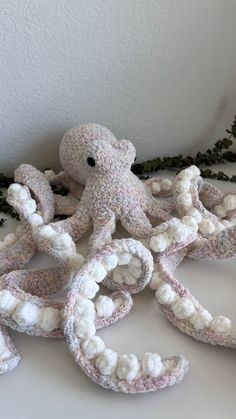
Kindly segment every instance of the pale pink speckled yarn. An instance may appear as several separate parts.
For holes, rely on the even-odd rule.
[[[73,282],[72,288],[68,295],[64,313],[65,321],[65,334],[71,351],[76,361],[85,373],[95,382],[105,388],[126,393],[143,393],[162,389],[174,385],[182,380],[188,368],[188,363],[183,357],[178,356],[162,359],[162,367],[159,372],[155,377],[149,376],[140,365],[140,370],[133,379],[129,380],[120,378],[115,371],[108,373],[104,373],[99,370],[96,359],[100,354],[95,354],[90,358],[86,357],[83,348],[85,338],[78,338],[76,331],[76,299],[80,298],[83,294],[82,288],[83,284],[90,280],[90,266],[99,263],[103,263],[104,258],[115,254],[119,255],[128,252],[142,261],[142,275],[136,284],[131,287],[123,284],[122,289],[131,292],[140,292],[149,281],[152,270],[152,259],[150,253],[140,243],[130,239],[123,239],[121,240],[115,240],[110,244],[107,245],[97,253],[92,256],[83,266]],[[121,362],[122,356],[118,356],[116,363]]]
[[[63,257],[63,249],[53,246],[53,240],[38,240],[37,229],[31,224],[24,207],[15,200],[10,198],[10,202],[19,213],[24,225],[26,237],[19,239],[17,243],[0,255],[7,268],[3,272],[22,267],[33,254],[36,247],[52,256],[59,262],[60,266],[52,270],[11,272],[1,278],[2,289],[11,292],[13,297],[36,306],[40,310],[47,308],[62,310],[64,304],[46,299],[47,294],[52,294],[67,285],[72,287],[68,295],[65,311],[57,328],[48,332],[43,331],[38,323],[26,327],[18,324],[10,314],[1,314],[0,321],[11,328],[27,333],[50,337],[63,337],[63,323],[65,319],[65,332],[71,350],[77,362],[89,377],[106,388],[131,393],[157,390],[174,384],[182,379],[187,369],[187,361],[181,357],[173,357],[168,360],[163,360],[163,367],[159,375],[150,378],[141,367],[135,379],[128,381],[114,374],[108,377],[99,371],[95,360],[86,358],[80,341],[76,335],[74,303],[81,293],[81,285],[85,279],[91,279],[91,265],[99,267],[104,257],[124,253],[124,259],[131,256],[132,264],[124,263],[129,282],[122,282],[120,277],[114,276],[118,269],[125,271],[123,267],[116,266],[103,280],[103,284],[116,292],[109,297],[113,302],[119,298],[120,304],[110,317],[95,319],[96,328],[107,326],[127,314],[133,304],[129,293],[139,292],[151,277],[150,258],[140,243],[131,240],[111,241],[118,219],[133,237],[141,239],[146,247],[150,248],[157,257],[157,262],[154,273],[159,275],[159,282],[157,286],[157,297],[163,312],[179,329],[199,340],[226,346],[235,347],[235,338],[228,320],[222,316],[210,321],[210,316],[190,293],[173,275],[175,269],[185,255],[195,258],[224,258],[234,256],[236,252],[234,219],[236,212],[233,194],[225,195],[212,186],[203,182],[196,167],[192,167],[178,174],[173,183],[167,179],[153,178],[142,183],[130,170],[136,154],[135,150],[131,142],[126,140],[117,140],[109,130],[97,124],[86,124],[72,129],[64,135],[60,149],[60,157],[64,172],[51,177],[50,184],[65,184],[70,190],[68,197],[54,196],[48,182],[43,175],[31,166],[23,165],[15,172],[15,180],[25,187],[37,201],[45,223],[49,223],[54,233],[59,235],[64,232],[69,233],[74,241],[78,241],[93,223],[93,233],[90,239],[90,248],[85,264],[81,270],[74,271]],[[59,222],[51,223],[54,213],[71,215],[68,219]],[[8,368],[19,359],[8,341],[6,342],[11,347]],[[154,228],[151,223],[152,218],[166,221]],[[16,267],[11,263],[16,254]],[[3,336],[8,339],[3,327]],[[24,256],[20,259],[20,250]]]
[[[6,330],[6,326],[14,330],[36,336],[55,338],[64,338],[64,301],[49,298],[61,292],[71,284],[71,273],[67,266],[58,268],[35,270],[24,270],[14,271],[4,275],[0,279],[0,300],[4,292],[11,306],[0,309],[0,342],[4,338],[7,354],[0,354],[0,374],[6,373],[12,369],[18,364],[20,357],[15,348]],[[125,291],[116,291],[109,296],[110,300],[114,303],[119,300],[119,306],[115,312],[105,318],[95,318],[95,324],[96,329],[100,329],[108,326],[121,319],[128,314],[133,304],[132,299],[129,293]],[[24,317],[24,323],[19,322],[19,318],[15,314],[20,307],[25,307],[37,314],[37,318],[30,322]],[[43,315],[49,312],[53,316],[51,324],[43,322]],[[14,306],[11,304],[13,299]]]
[[[10,337],[7,332],[6,327],[2,325],[0,325],[0,339],[1,343],[5,342],[4,343],[5,348],[3,353],[1,353],[0,370],[0,374],[4,374],[7,372],[9,372],[15,368],[18,364],[20,360],[20,356],[15,347]]]
[[[218,345],[236,349],[236,337],[235,328],[232,327],[229,319],[221,315],[215,317],[204,307],[200,303],[190,292],[174,275],[176,269],[185,256],[188,256],[188,247],[172,254],[167,255],[163,255],[157,258],[156,270],[160,279],[158,286],[155,287],[157,298],[160,308],[164,315],[169,320],[181,331],[197,340],[214,345]],[[172,301],[163,299],[163,293],[159,293],[165,288],[169,294],[174,293]],[[220,322],[223,323],[223,328],[215,328],[214,325],[215,319],[219,319]],[[190,307],[190,311],[184,311],[185,307]],[[177,303],[180,310],[176,311]],[[181,307],[183,308],[181,313]]]

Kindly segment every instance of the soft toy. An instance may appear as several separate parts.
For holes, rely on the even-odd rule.
[[[0,305],[2,329],[3,353],[9,349],[9,370],[19,359],[3,327],[9,326],[23,332],[45,336],[63,337],[62,326],[76,361],[89,376],[104,387],[126,392],[142,392],[160,389],[180,381],[187,370],[187,361],[179,356],[163,361],[158,354],[146,353],[140,362],[133,354],[118,356],[112,349],[107,349],[101,339],[94,334],[100,323],[95,319],[100,317],[102,326],[110,324],[129,312],[130,306],[130,293],[141,291],[148,282],[156,292],[157,300],[163,312],[178,328],[196,338],[211,343],[235,347],[235,340],[230,320],[222,316],[214,317],[198,303],[186,288],[173,277],[173,273],[184,256],[195,258],[222,258],[234,256],[236,252],[234,219],[236,211],[236,200],[233,194],[224,195],[210,184],[202,182],[199,169],[193,166],[181,171],[172,182],[168,179],[153,178],[143,182],[130,171],[136,155],[135,149],[130,141],[116,139],[108,129],[96,124],[87,124],[69,130],[62,139],[60,150],[60,159],[64,171],[56,175],[51,171],[46,171],[45,176],[30,165],[21,165],[15,172],[15,183],[8,189],[8,201],[19,213],[22,223],[21,232],[6,238],[1,247],[0,264],[2,272],[10,272],[1,278]],[[23,266],[32,256],[36,248],[49,254],[57,261],[57,267],[50,270],[40,271],[11,271]],[[85,260],[77,253],[76,244],[92,224],[93,230],[89,243],[89,250]],[[65,303],[53,303],[43,298],[66,287],[70,290]],[[112,240],[117,221],[121,222],[130,235],[144,244],[132,239]],[[49,184],[65,184],[71,192],[68,197],[55,197]],[[94,304],[91,300],[98,291],[100,282],[116,293],[110,297],[99,296]],[[69,215],[66,220],[53,222],[54,213]],[[152,259],[149,249],[157,259],[152,273]],[[9,301],[15,303],[9,308]]]

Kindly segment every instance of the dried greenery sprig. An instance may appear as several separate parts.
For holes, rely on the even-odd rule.
[[[58,194],[63,196],[67,196],[69,192],[68,188],[62,185],[51,185],[52,189],[55,194]]]
[[[13,218],[19,220],[19,216],[17,212],[7,203],[6,199],[7,198],[3,196],[3,192],[1,190],[0,192],[0,211],[5,214],[9,215]],[[0,219],[0,227],[1,227],[5,224],[6,220],[7,219],[1,218]]]
[[[132,170],[135,174],[140,175],[153,172],[157,172],[159,170],[171,169],[177,172],[182,169],[194,164],[194,165],[199,166],[203,165],[210,166],[224,161],[235,162],[236,160],[236,153],[228,149],[234,144],[232,138],[236,138],[236,114],[233,123],[232,121],[231,129],[226,130],[228,136],[222,139],[217,141],[212,148],[207,149],[205,153],[199,152],[194,157],[190,156],[185,157],[180,154],[176,156],[162,158],[157,156],[155,159],[146,161],[146,162],[135,164],[132,166]],[[202,171],[203,177],[207,177],[216,178],[220,180],[229,180],[233,182],[236,182],[236,177],[229,178],[222,171],[215,175],[213,171],[209,170]]]
[[[3,192],[1,190],[0,192],[0,211],[5,214],[10,215],[12,218],[19,219],[19,216],[13,208],[7,203],[6,199],[7,198],[3,196]],[[12,177],[7,176],[1,173],[0,174],[0,188],[7,188],[11,185],[10,184],[14,182],[14,178]],[[0,227],[2,227],[5,223],[7,221],[4,217],[0,218]]]
[[[143,175],[160,170],[170,169],[176,172],[191,165],[202,166],[200,165],[210,166],[221,162],[236,162],[236,153],[229,149],[233,144],[233,139],[236,139],[236,114],[234,120],[231,125],[231,129],[226,130],[228,136],[216,142],[212,148],[207,149],[205,153],[198,152],[194,157],[190,156],[184,157],[180,154],[176,156],[163,158],[157,157],[155,159],[132,165],[132,172],[141,177],[148,177]],[[221,171],[215,172],[208,168],[206,169],[201,168],[201,176],[205,178],[209,178],[232,182],[236,183],[236,175],[230,177]],[[19,219],[18,215],[15,211],[7,202],[1,190],[0,193],[0,212],[10,215],[12,218]],[[5,175],[0,172],[0,188],[8,188],[10,184],[14,182],[14,178]],[[55,194],[67,195],[69,191],[66,187],[59,185],[52,186],[52,189]],[[4,225],[6,219],[0,217],[0,227]]]

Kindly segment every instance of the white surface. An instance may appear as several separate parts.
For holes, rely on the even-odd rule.
[[[42,168],[50,166],[56,168],[58,164],[58,144],[63,134],[68,128],[83,122],[98,122],[110,128],[118,137],[131,139],[137,148],[138,159],[142,160],[160,154],[186,153],[198,149],[204,150],[207,143],[221,137],[233,118],[236,100],[236,52],[235,45],[236,29],[235,24],[236,0],[95,0],[0,0],[0,52],[1,66],[0,89],[1,140],[0,169],[5,172],[13,170],[21,163],[26,161]]]
[[[66,342],[33,337],[10,331],[16,345],[22,356],[22,360],[16,369],[9,374],[0,377],[0,393],[1,419],[76,419],[80,418],[93,419],[147,418],[170,419],[174,418],[189,419],[235,419],[236,391],[236,372],[235,351],[218,347],[214,347],[195,341],[174,328],[163,316],[158,309],[153,292],[147,289],[134,298],[134,306],[129,316],[109,328],[98,332],[109,346],[121,353],[135,352],[140,358],[145,351],[156,351],[163,356],[182,354],[190,361],[190,369],[182,383],[160,392],[134,396],[115,393],[98,387],[89,380],[75,363],[67,348]],[[236,325],[235,290],[235,259],[221,262],[211,262],[187,260],[177,269],[177,276],[213,314],[223,314],[230,317]],[[47,266],[49,262],[46,256],[37,256],[29,266]],[[214,182],[224,191],[236,191],[236,185],[222,182]],[[86,249],[87,237],[79,245],[79,250],[84,253]],[[6,228],[0,230],[2,236],[14,227],[11,222]],[[235,173],[236,164],[228,165],[228,172]],[[120,228],[119,235],[124,237],[124,233]]]

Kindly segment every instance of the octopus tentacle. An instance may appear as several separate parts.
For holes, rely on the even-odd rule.
[[[195,218],[199,225],[199,233],[204,237],[208,237],[222,230],[224,226],[221,224],[231,216],[229,208],[227,211],[227,206],[231,207],[231,209],[236,208],[236,198],[234,194],[229,194],[223,195],[215,188],[208,184],[204,184],[200,176],[199,177],[200,172],[198,168],[194,166],[192,166],[184,170],[177,175],[174,182],[174,194],[176,201],[176,209],[179,215],[182,216],[188,215]],[[217,204],[225,202],[225,207]],[[218,213],[217,209],[221,209]],[[214,214],[212,210],[216,210]],[[203,197],[201,192],[201,191],[203,191]]]
[[[20,356],[15,347],[10,337],[7,332],[6,327],[2,325],[0,325],[0,374],[3,374],[12,370],[16,367],[20,360]]]
[[[36,197],[40,204],[43,219],[45,223],[49,222],[53,219],[54,215],[55,206],[54,201],[54,196],[51,188],[49,183],[41,172],[32,166],[28,164],[21,164],[15,171],[15,182],[17,182],[27,186],[29,190],[33,192],[34,197]],[[27,219],[29,214],[25,212],[25,209],[23,205],[22,210],[22,216]]]
[[[68,233],[74,239],[72,240],[78,241],[85,233],[89,228],[91,225],[91,220],[89,214],[88,209],[80,203],[75,214],[72,216],[64,220],[53,223],[49,225],[58,232]]]
[[[15,172],[15,179],[20,182],[25,186],[15,183],[9,186],[7,200],[19,214],[22,221],[22,226],[18,227],[15,234],[12,233],[5,238],[0,253],[0,274],[21,268],[32,258],[36,248],[36,244],[32,236],[31,223],[41,223],[50,221],[54,215],[54,198],[49,184],[44,177],[42,173],[30,165],[21,165]],[[30,197],[30,189],[38,200],[42,213],[42,217],[37,214],[33,215],[37,208],[36,201]],[[21,229],[19,233],[19,228]]]
[[[56,338],[63,338],[64,336],[60,324],[63,318],[62,315],[63,303],[61,302],[39,297],[24,290],[16,283],[24,281],[25,271],[14,271],[1,277],[0,305],[1,309],[0,314],[0,322],[14,330],[36,336]],[[31,277],[34,281],[42,275],[42,271],[32,271],[27,273],[27,280]],[[55,276],[51,275],[51,280],[53,280]],[[43,275],[47,275],[46,271]],[[51,273],[49,269],[49,276]]]
[[[72,274],[70,270],[67,265],[63,265],[59,268],[57,267],[39,269],[19,270],[13,271],[7,274],[3,275],[0,279],[0,287],[3,288],[6,286],[8,290],[12,287],[23,295],[26,293],[30,295],[35,296],[42,298],[48,298],[61,293],[65,290],[70,283]],[[19,298],[21,294],[18,294]]]
[[[99,213],[96,214],[96,218],[93,219],[93,232],[89,240],[89,250],[90,252],[95,251],[100,248],[103,244],[110,242],[112,239],[112,235],[115,231],[115,216],[114,212],[108,209],[103,209],[105,210],[100,209]]]
[[[71,272],[67,269],[51,268],[53,269],[29,270],[21,270],[12,272],[1,277],[0,288],[0,323],[14,330],[36,336],[56,338],[64,338],[63,328],[64,312],[64,301],[57,301],[46,298],[63,291],[71,282]],[[95,302],[96,311],[95,312],[96,316],[95,323],[97,328],[102,328],[110,325],[127,315],[132,307],[132,299],[127,292],[116,291],[108,297],[99,296]],[[104,303],[104,297],[106,305],[108,303],[116,309],[111,312],[100,306]]]
[[[218,233],[217,236],[214,236],[207,239],[203,239],[192,245],[188,253],[188,258],[199,259],[204,259],[213,260],[211,259],[221,260],[229,258],[234,257],[236,253],[236,226],[226,228]]]
[[[117,290],[134,294],[139,293],[144,287],[144,276],[145,272],[150,271],[150,252],[140,244],[136,246],[136,242],[131,239],[124,239],[122,240],[113,240],[110,245],[115,253],[112,259],[114,265],[109,266],[108,274],[103,281],[103,283],[109,290]],[[124,273],[124,281],[119,281],[116,274],[119,269],[122,269]]]
[[[125,317],[130,311],[133,305],[133,301],[131,295],[125,291],[120,291],[118,290],[112,293],[111,293],[109,297],[105,296],[99,296],[95,301],[95,309],[96,313],[95,324],[96,330],[104,328],[109,326],[121,319]]]
[[[138,239],[142,238],[142,241],[145,246],[155,252],[172,252],[186,246],[194,241],[197,237],[197,231],[198,227],[196,222],[188,217],[183,217],[180,219],[174,217],[167,221],[153,228],[145,214],[141,211],[138,213],[134,211],[129,213],[126,217],[121,219],[122,223],[127,230],[131,233],[134,238]]]
[[[68,196],[63,196],[58,194],[54,194],[55,206],[55,215],[62,215],[71,216],[75,214],[78,208],[78,204],[79,204],[78,200],[74,195],[70,194],[66,195]]]
[[[17,351],[7,332],[6,327],[7,326],[14,330],[36,336],[56,338],[64,338],[64,332],[63,328],[64,320],[64,302],[50,300],[43,297],[56,293],[61,292],[70,281],[70,271],[60,269],[56,268],[48,269],[12,272],[1,277],[0,290],[0,375],[8,372],[15,368],[20,360],[20,356]],[[121,319],[128,314],[133,304],[131,296],[127,292],[117,291],[108,296],[99,296],[95,302],[95,326],[97,330],[111,325]],[[104,297],[106,306],[104,311]]]
[[[144,182],[149,188],[154,196],[157,196],[161,198],[163,197],[164,198],[171,197],[173,193],[172,188],[172,180],[171,180],[168,178],[159,178],[153,177],[144,181]]]
[[[144,212],[142,210],[138,209],[134,209],[126,214],[124,214],[121,218],[121,222],[124,227],[133,237],[138,238],[145,238],[150,234],[152,230],[152,226],[148,218]]]
[[[29,261],[35,253],[36,246],[34,241],[32,238],[31,231],[25,226],[23,229],[23,234],[12,244],[5,247],[0,253],[0,275],[11,271],[16,269],[23,268]]]
[[[203,181],[202,180],[199,169],[195,166],[190,167],[182,171],[175,177],[173,190],[176,201],[176,209],[178,213],[181,217],[191,214],[192,208],[198,210],[202,217],[212,221],[213,222],[217,222],[217,217],[205,208],[200,199],[198,191],[201,189]]]
[[[118,354],[112,350],[106,348],[102,339],[95,335],[94,316],[88,311],[86,315],[83,319],[77,317],[77,306],[93,304],[91,300],[95,295],[99,288],[96,282],[100,282],[94,273],[94,268],[99,264],[107,268],[111,267],[109,258],[116,256],[125,252],[142,259],[142,264],[143,270],[140,282],[139,289],[143,288],[149,281],[152,270],[152,258],[149,252],[140,243],[130,239],[115,240],[109,245],[104,246],[102,250],[91,258],[88,263],[84,265],[76,277],[68,296],[65,308],[65,327],[64,329],[70,349],[76,361],[84,372],[95,382],[106,388],[127,393],[139,393],[161,389],[173,385],[183,379],[188,367],[187,361],[181,357],[171,357],[163,360],[158,354],[146,353],[140,363],[134,354],[118,356]],[[91,280],[94,285],[93,293],[92,291]]]
[[[215,317],[198,302],[186,287],[177,280],[174,276],[174,272],[185,256],[187,256],[188,249],[186,248],[172,254],[166,255],[160,255],[157,260],[157,264],[150,285],[156,292],[156,298],[161,310],[165,316],[169,320],[180,330],[184,333],[193,337],[194,339],[215,345],[219,345],[232,348],[236,348],[236,335],[235,331],[232,327],[230,319],[220,315]]]
[[[148,207],[147,214],[152,217],[158,218],[162,220],[167,220],[171,218],[172,216],[171,214],[175,208],[175,201],[173,197],[168,197],[166,198],[159,198],[158,200],[154,198],[151,198],[149,204],[148,202]]]
[[[51,170],[47,170],[43,173],[51,185],[62,185],[68,188],[72,195],[76,197],[76,198],[80,198],[82,196],[84,189],[84,185],[80,184],[70,177],[67,173],[63,171],[57,174],[56,174]]]
[[[211,210],[211,209],[214,204],[216,205],[216,203],[224,194],[217,188],[211,184],[207,182],[203,181],[199,193],[199,197],[203,205],[204,206],[208,209]]]
[[[196,225],[197,223],[198,240],[192,244],[188,254],[190,258],[222,259],[234,256],[236,252],[235,243],[235,229],[232,223],[226,219],[222,219],[222,216],[229,216],[230,214],[220,202],[225,204],[226,206],[230,204],[232,209],[232,213],[234,212],[233,207],[236,206],[236,199],[234,195],[230,194],[224,195],[219,198],[221,194],[217,189],[208,185],[202,186],[202,181],[199,175],[199,170],[193,166],[179,173],[174,182],[174,193],[176,200],[176,209],[181,216],[188,217],[195,220]],[[206,208],[203,204],[200,197],[200,192],[202,189],[207,191],[208,200],[204,198],[205,205],[212,206],[216,209],[222,206],[220,216],[215,214]],[[181,192],[184,188],[185,192]]]
[[[236,212],[236,194],[234,193],[227,193],[219,198],[217,201],[212,202],[211,207],[211,211],[221,218],[224,218],[234,223],[235,222]]]
[[[76,248],[74,240],[78,240],[88,229],[91,223],[88,211],[85,207],[80,204],[76,214],[69,218],[68,219],[46,225],[35,226],[32,222],[31,226],[33,233],[34,240],[36,241],[39,250],[53,257],[61,264],[68,263],[72,270],[74,267],[78,268],[84,259],[76,253]]]

